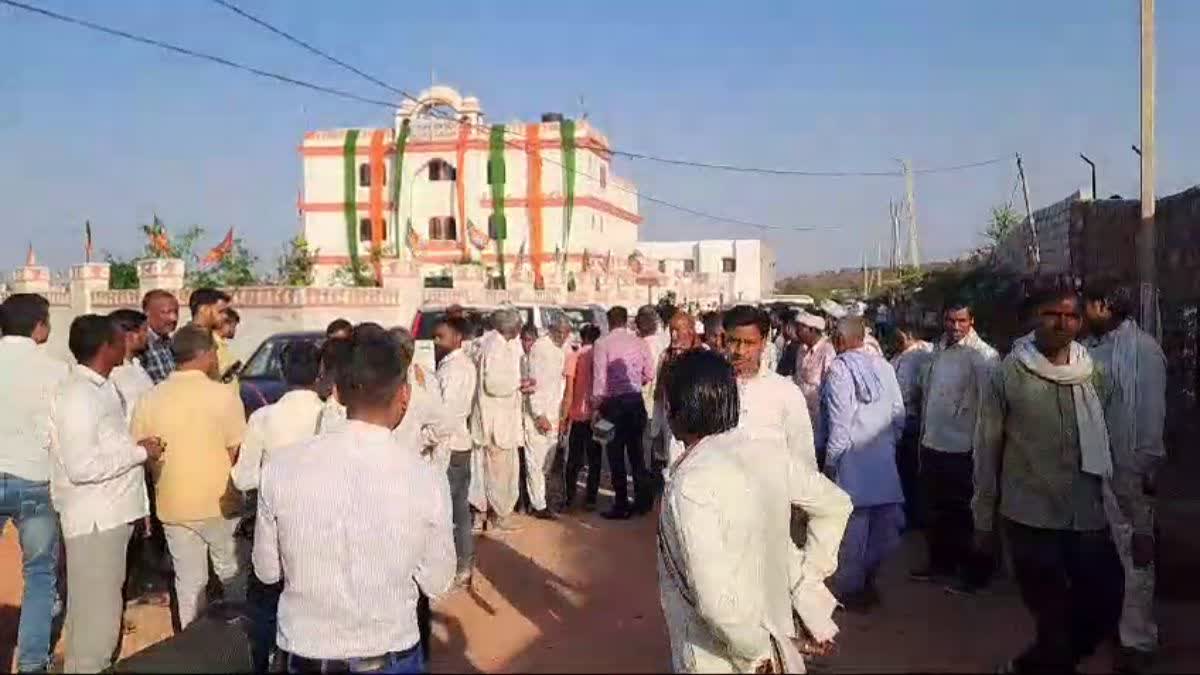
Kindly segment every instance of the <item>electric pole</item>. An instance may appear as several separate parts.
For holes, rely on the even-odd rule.
[[[1031,207],[1028,186],[1021,156],[1017,152],[1016,159],[1019,179],[1022,189],[1029,230],[1030,239],[1027,250],[1029,264],[1036,276],[1040,266],[1040,245],[1037,227]]]
[[[908,223],[908,262],[914,268],[920,268],[918,224],[915,207],[915,188],[911,162],[907,160],[901,160],[905,181],[905,207]]]
[[[1140,187],[1140,223],[1136,239],[1138,276],[1140,283],[1140,316],[1142,329],[1152,335],[1157,335],[1156,294],[1157,272],[1156,268],[1155,175],[1156,62],[1155,45],[1155,0],[1140,0],[1140,58],[1141,78],[1140,101],[1141,156]]]
[[[890,268],[893,272],[903,266],[903,255],[900,242],[900,206],[894,201],[889,201],[889,214],[891,222],[891,249]]]

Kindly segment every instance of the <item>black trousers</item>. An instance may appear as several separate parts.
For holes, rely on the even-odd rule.
[[[614,424],[613,438],[606,447],[615,498],[614,509],[629,509],[626,460],[634,483],[634,507],[646,506],[652,499],[643,444],[643,436],[648,419],[644,401],[639,393],[606,399],[600,406],[600,415]]]
[[[970,505],[974,489],[973,458],[971,453],[949,453],[922,447],[920,451],[920,475],[925,513],[925,530],[928,549],[930,568],[935,573],[960,577],[969,584],[979,586],[988,581],[994,568],[991,559],[982,559],[975,553],[973,545],[974,523]]]
[[[1103,640],[1115,634],[1121,614],[1124,589],[1123,570],[1108,529],[1083,532],[1034,528],[1005,519],[1003,523],[1010,547],[1016,578],[1025,606],[1033,616],[1036,626],[1036,639],[1015,662],[1018,672],[1038,672],[1055,673],[1072,672],[1077,664],[1092,653]]]
[[[591,424],[586,421],[573,421],[569,431],[568,447],[569,451],[564,474],[564,496],[567,504],[572,503],[576,494],[578,475],[585,462],[588,470],[585,489],[585,503],[595,505],[599,488],[602,458],[602,447],[593,438]]]
[[[921,529],[924,525],[924,513],[920,483],[920,421],[909,418],[898,446],[896,456],[897,468],[905,501],[905,512],[907,529]]]

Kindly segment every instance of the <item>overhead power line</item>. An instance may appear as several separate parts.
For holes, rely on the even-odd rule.
[[[171,43],[130,33],[122,30],[95,23],[87,20],[69,16],[13,0],[0,0],[1,4],[124,39],[156,47],[182,55],[211,62],[281,82],[367,104],[394,107],[392,103],[360,96],[340,89],[313,83],[239,63],[225,58],[179,46]]]

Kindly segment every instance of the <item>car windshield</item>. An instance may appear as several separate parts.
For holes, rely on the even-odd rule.
[[[281,363],[281,354],[284,347],[293,342],[318,341],[314,338],[291,338],[273,337],[264,342],[254,353],[239,374],[239,377],[278,380],[282,380]]]

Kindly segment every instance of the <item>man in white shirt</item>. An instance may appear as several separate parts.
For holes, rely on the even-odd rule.
[[[533,391],[528,394],[524,411],[526,483],[531,508],[535,517],[545,520],[552,520],[556,517],[546,506],[546,470],[550,451],[557,445],[565,383],[563,374],[566,356],[562,348],[570,334],[571,328],[565,318],[554,318],[548,328],[548,334],[537,339],[526,356],[526,371],[533,382]]]
[[[920,507],[919,464],[921,404],[920,376],[932,357],[933,345],[919,338],[913,327],[903,324],[896,327],[895,332],[900,352],[890,361],[901,389],[906,414],[905,431],[897,448],[897,464],[905,499],[905,521],[912,527],[922,523],[923,511]]]
[[[999,361],[997,352],[979,337],[974,328],[972,309],[964,302],[952,301],[943,309],[944,334],[936,347],[921,380],[922,404],[922,424],[920,470],[928,518],[925,529],[928,547],[928,567],[911,573],[913,579],[948,582],[948,589],[972,594],[990,577],[990,565],[974,554],[972,546],[973,528],[970,506],[974,491],[974,450],[982,392],[989,384],[992,371]]]
[[[104,386],[113,369],[125,360],[125,336],[112,318],[96,315],[83,315],[72,321],[68,345],[78,364],[54,400],[51,413],[51,494],[61,520],[67,560],[68,585],[65,672],[98,673],[109,667],[120,637],[127,548],[135,523],[149,514],[143,463],[160,457],[163,447],[157,438],[133,442],[114,388]]]
[[[451,497],[455,549],[457,562],[455,585],[466,585],[470,580],[474,559],[473,521],[469,499],[474,445],[469,428],[469,419],[475,399],[477,384],[476,366],[462,348],[464,339],[472,330],[466,318],[459,316],[443,319],[434,329],[435,356],[437,361],[436,377],[443,403],[443,414],[451,432],[440,442],[438,453],[448,457],[446,471]]]
[[[406,416],[394,432],[401,446],[416,446],[424,456],[434,462],[441,471],[447,470],[449,458],[448,454],[436,452],[442,439],[451,432],[444,422],[444,412],[440,389],[432,373],[427,373],[422,366],[414,362],[415,340],[408,328],[396,327],[388,331],[397,344],[402,359],[407,365],[407,376],[411,390],[410,402]]]
[[[484,489],[488,505],[493,514],[490,526],[503,532],[517,529],[511,518],[519,495],[519,469],[517,448],[523,440],[522,417],[522,396],[523,382],[521,368],[520,318],[516,310],[505,308],[494,311],[492,318],[495,334],[482,338],[476,402],[472,418],[472,432],[475,443],[484,449]]]
[[[819,407],[821,388],[825,374],[836,355],[833,344],[825,334],[826,318],[802,311],[797,318],[797,335],[802,347],[797,351],[797,363],[794,374],[794,380],[805,398],[814,433],[819,422]]]
[[[785,449],[798,464],[815,471],[817,467],[813,431],[805,400],[793,382],[772,371],[762,371],[761,364],[771,321],[765,311],[749,305],[739,305],[725,312],[723,321],[725,350],[736,372],[740,398],[739,428],[745,430],[751,438],[770,446]]]
[[[417,618],[418,594],[434,597],[447,591],[453,580],[455,565],[449,492],[445,478],[413,448],[399,447],[391,432],[403,419],[409,398],[406,369],[393,340],[383,333],[354,331],[351,356],[338,373],[338,392],[347,408],[348,420],[345,426],[277,453],[263,470],[253,557],[255,573],[263,583],[285,582],[279,606],[278,643],[287,672],[425,672]]]
[[[1090,349],[1093,359],[1104,367],[1116,390],[1106,403],[1104,414],[1109,433],[1114,466],[1112,481],[1114,498],[1106,503],[1114,541],[1125,571],[1124,602],[1119,628],[1120,646],[1117,673],[1149,672],[1158,646],[1158,629],[1154,616],[1155,575],[1154,558],[1154,514],[1157,473],[1167,458],[1163,439],[1167,369],[1165,354],[1154,338],[1139,327],[1132,316],[1136,305],[1129,288],[1100,284],[1085,289],[1085,316],[1095,339]]]
[[[0,438],[5,439],[0,449],[0,528],[11,520],[17,527],[22,554],[23,590],[17,645],[17,671],[47,670],[50,662],[51,627],[56,597],[60,533],[57,515],[51,502],[49,483],[50,410],[52,399],[71,370],[67,364],[48,355],[42,346],[50,334],[49,304],[44,297],[32,294],[13,294],[0,305],[0,398],[5,402],[0,411]]]
[[[852,505],[847,495],[815,471],[783,455],[778,463],[761,461],[771,451],[738,429],[738,391],[733,370],[720,356],[701,349],[684,353],[674,360],[666,393],[671,428],[687,448],[669,470],[658,532],[660,595],[670,637],[674,672],[804,672],[804,665],[798,647],[809,653],[827,653],[838,630],[831,616],[836,603],[823,582],[836,568],[837,552]],[[810,534],[802,550],[793,545],[789,532],[793,507],[806,514]]]
[[[118,309],[108,315],[117,325],[124,335],[126,356],[124,362],[116,367],[108,378],[108,386],[114,389],[120,401],[127,426],[131,422],[134,407],[139,399],[155,385],[153,381],[138,359],[146,351],[149,338],[149,331],[146,315],[140,311],[129,309]]]

